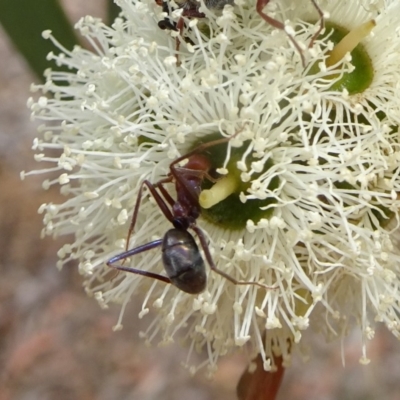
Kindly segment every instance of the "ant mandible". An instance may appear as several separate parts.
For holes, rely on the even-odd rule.
[[[239,133],[238,131],[235,135],[201,144],[191,151],[177,158],[170,164],[168,175],[154,184],[145,179],[140,186],[127,238],[127,244],[136,224],[144,187],[146,185],[164,216],[172,223],[173,228],[167,231],[162,239],[158,239],[117,255],[108,260],[107,265],[112,268],[159,280],[163,282],[172,284],[186,293],[195,294],[201,293],[206,287],[207,279],[204,261],[193,236],[188,230],[194,231],[198,238],[206,259],[211,270],[236,285],[256,285],[263,288],[271,289],[270,287],[258,282],[239,281],[216,267],[210,252],[205,235],[201,229],[195,223],[201,213],[199,198],[202,183],[204,179],[216,182],[209,174],[211,167],[211,162],[202,152],[210,147],[226,143]],[[162,260],[167,276],[147,271],[115,264],[137,254],[153,249],[162,245]],[[176,194],[176,200],[173,199],[164,186],[167,182],[175,184]],[[188,161],[183,167],[178,164],[187,159]]]
[[[173,22],[167,17],[162,20],[158,23],[159,28],[163,30],[167,29],[172,30],[179,31],[179,36],[182,37],[184,25],[184,17],[193,18],[205,18],[205,14],[199,11],[200,7],[200,3],[199,0],[181,0],[176,2],[183,11],[177,23]],[[257,0],[256,6],[256,10],[261,17],[270,25],[280,30],[286,31],[285,24],[271,17],[263,11],[271,0]],[[324,28],[324,16],[323,12],[315,0],[310,0],[320,16],[320,26],[317,31],[312,37],[309,44],[310,49],[313,45],[316,38],[317,38]],[[233,5],[234,0],[204,0],[205,6],[209,9],[215,9],[222,10],[226,4]],[[288,37],[300,55],[303,67],[306,65],[303,52],[299,44],[292,35],[288,33]],[[170,8],[168,4],[168,0],[156,0],[157,4],[162,7],[165,13],[169,14]],[[180,47],[180,40],[177,35],[176,42],[176,52],[178,52]]]

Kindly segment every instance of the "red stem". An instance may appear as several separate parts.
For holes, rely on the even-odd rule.
[[[253,362],[257,363],[255,371],[251,373],[246,370],[242,375],[237,386],[237,395],[239,400],[275,400],[279,390],[285,369],[282,365],[282,357],[280,356],[274,358],[275,364],[278,369],[274,372],[268,372],[263,369],[263,360],[259,354]]]

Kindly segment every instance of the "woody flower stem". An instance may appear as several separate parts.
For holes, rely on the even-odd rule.
[[[253,371],[247,370],[242,374],[237,386],[237,392],[238,400],[275,400],[277,395],[283,378],[284,368],[282,364],[283,360],[281,356],[273,358],[277,369],[275,372],[265,371],[262,358],[259,354],[254,361],[253,359],[254,368],[255,367]]]

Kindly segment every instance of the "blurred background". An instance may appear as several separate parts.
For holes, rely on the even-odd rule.
[[[30,113],[26,106],[30,83],[38,80],[0,25],[0,400],[48,400],[57,399],[108,400],[123,399],[160,400],[234,400],[236,384],[247,363],[241,355],[221,359],[218,372],[213,380],[207,380],[202,372],[193,377],[180,365],[185,361],[186,350],[177,343],[165,348],[147,348],[137,335],[147,321],[137,319],[138,308],[133,302],[125,313],[124,328],[120,333],[111,331],[118,318],[119,306],[102,311],[94,299],[86,296],[81,285],[82,279],[77,272],[76,265],[69,265],[60,272],[56,268],[56,253],[62,242],[40,238],[42,222],[37,210],[42,203],[61,201],[56,189],[41,190],[41,178],[30,177],[21,183],[19,176],[20,171],[37,168],[31,148],[36,132],[36,124],[30,120]],[[375,339],[369,344],[368,353],[371,365],[360,366],[360,336],[356,333],[350,334],[344,345],[346,365],[342,364],[340,343],[324,344],[319,337],[308,336],[307,341],[314,349],[314,355],[307,364],[296,358],[292,368],[287,370],[278,399],[296,400],[357,400],[400,400],[400,345],[383,326],[377,331]],[[106,0],[66,0],[62,3],[70,21],[74,24],[82,15],[105,17]],[[32,7],[42,0],[30,0]]]

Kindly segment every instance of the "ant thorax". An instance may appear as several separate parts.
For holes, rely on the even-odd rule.
[[[186,180],[187,187],[181,187],[179,183],[176,184],[177,199],[172,208],[173,215],[179,218],[183,218],[190,219],[189,226],[200,216],[201,210],[199,202],[199,197],[201,190],[201,183],[198,179],[192,180],[190,178]]]
[[[205,0],[205,5],[208,9],[215,10],[222,10],[225,6],[226,5],[233,5],[235,1],[231,0]]]

